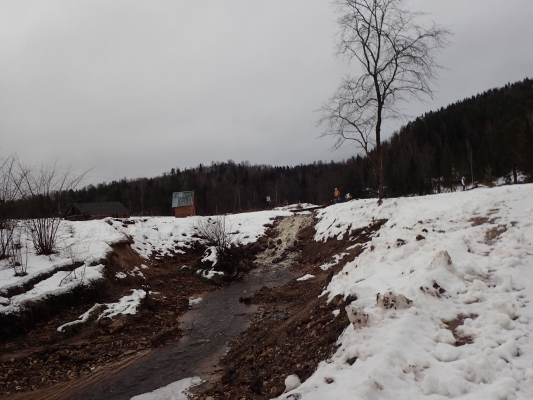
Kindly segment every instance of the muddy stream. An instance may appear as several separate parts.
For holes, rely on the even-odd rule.
[[[276,252],[272,251],[259,262],[264,266],[251,271],[241,280],[204,295],[201,301],[182,317],[180,327],[184,333],[183,338],[177,343],[164,347],[153,352],[89,387],[85,386],[66,398],[70,400],[108,399],[113,400],[129,399],[134,396],[152,391],[184,378],[199,376],[207,382],[215,371],[218,360],[227,350],[227,343],[248,327],[256,311],[256,307],[239,302],[239,297],[245,297],[266,286],[270,288],[288,283],[296,275],[290,271],[289,259],[277,264],[270,264],[268,259],[274,257],[284,248]],[[288,227],[280,232],[291,234],[289,238],[284,238],[285,243],[293,239],[304,221],[294,217],[286,218]]]

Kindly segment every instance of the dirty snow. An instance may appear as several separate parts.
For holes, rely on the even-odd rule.
[[[335,295],[356,295],[358,299],[349,306],[353,320],[338,340],[340,347],[330,359],[321,363],[316,372],[299,387],[278,398],[325,399],[441,399],[457,397],[463,399],[533,399],[533,304],[533,185],[514,185],[421,197],[386,199],[380,207],[375,200],[350,201],[320,210],[315,239],[340,238],[379,219],[388,220],[359,256],[334,277],[325,292],[331,300]],[[345,361],[356,356],[356,362],[351,365]]]
[[[196,297],[198,298],[193,298],[189,299],[189,305],[191,306],[196,305],[202,302],[203,298],[201,297]]]
[[[165,254],[184,253],[195,240],[193,226],[197,220],[206,217],[197,216],[186,218],[162,217],[133,217],[126,220],[109,218],[101,220],[85,221],[61,221],[58,233],[56,253],[49,256],[37,255],[30,238],[24,230],[21,240],[23,245],[22,254],[28,254],[27,277],[16,277],[12,268],[8,267],[7,260],[0,260],[0,312],[16,312],[28,301],[35,301],[47,296],[53,296],[69,290],[76,285],[89,283],[95,280],[103,278],[101,262],[112,249],[113,244],[132,241],[132,248],[143,257],[147,259],[153,255],[156,259]],[[265,224],[270,224],[276,217],[293,215],[290,211],[278,210],[230,215],[226,216],[228,225],[243,244],[254,242],[266,232]],[[22,294],[8,298],[7,293],[10,288],[24,285],[31,281],[36,282],[32,289]],[[58,270],[80,262],[85,264],[69,276],[76,279],[64,278],[70,273]],[[200,272],[205,278],[212,278],[217,273],[207,269]],[[137,267],[132,271],[127,271],[130,275],[143,277],[141,270]],[[117,277],[124,278],[124,273],[119,272]],[[148,269],[148,265],[142,264],[141,269]]]

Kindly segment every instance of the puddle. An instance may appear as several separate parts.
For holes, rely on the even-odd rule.
[[[263,267],[252,271],[240,281],[203,296],[202,301],[193,305],[193,309],[181,318],[180,328],[184,331],[184,336],[178,343],[161,348],[90,387],[84,387],[83,392],[68,397],[69,400],[77,399],[82,400],[95,399],[121,400],[152,391],[176,381],[195,376],[208,380],[219,357],[227,351],[226,343],[247,328],[256,310],[255,306],[239,303],[239,297],[248,296],[264,286],[271,287],[283,285],[297,276],[280,264],[279,266]]]

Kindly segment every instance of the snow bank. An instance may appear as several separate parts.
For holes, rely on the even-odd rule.
[[[118,220],[109,220],[113,227],[120,233],[133,239],[132,248],[144,258],[149,258],[152,254],[157,257],[186,251],[190,244],[198,239],[193,236],[194,232],[193,227],[200,220],[208,217],[195,216],[186,218],[162,217],[143,218],[139,217],[129,218],[134,223],[124,224]],[[255,242],[267,229],[264,225],[272,222],[276,217],[293,215],[290,211],[277,210],[245,213],[226,216],[226,223],[231,232],[236,233],[238,239],[244,244]]]
[[[7,267],[7,260],[0,260],[0,312],[15,312],[26,302],[38,300],[46,296],[53,296],[71,289],[76,284],[86,284],[103,277],[101,265],[90,267],[106,257],[113,244],[133,240],[132,248],[143,257],[147,259],[152,256],[156,258],[186,251],[194,241],[199,241],[194,235],[193,225],[199,220],[206,217],[197,216],[186,218],[162,217],[136,217],[125,220],[109,218],[103,220],[83,221],[62,221],[59,227],[56,254],[49,256],[38,256],[35,252],[30,236],[22,236],[23,254],[28,254],[27,277],[16,277],[13,270]],[[265,225],[271,223],[276,217],[293,215],[290,211],[278,210],[230,215],[226,217],[227,224],[243,244],[254,242],[266,232]],[[50,276],[36,284],[34,288],[22,294],[9,299],[5,296],[10,288],[22,286],[32,281],[39,282],[39,277],[43,277]],[[84,263],[82,274],[75,274],[78,278],[71,282],[64,278],[68,274],[58,270],[79,262]],[[213,277],[215,272],[208,270],[200,272],[207,278]],[[144,275],[138,268],[129,274]],[[125,273],[119,273],[116,278],[125,278]],[[147,269],[144,263],[140,268]]]
[[[358,298],[349,306],[353,321],[338,340],[340,347],[331,359],[321,363],[315,373],[298,388],[279,397],[283,400],[292,394],[300,394],[302,399],[403,399],[459,397],[463,399],[533,399],[533,305],[530,301],[533,294],[533,185],[518,185],[422,197],[387,199],[380,208],[374,200],[353,201],[332,206],[320,211],[315,239],[341,238],[380,219],[388,220],[358,258],[346,265],[341,273],[334,277],[326,290],[330,299],[339,294],[346,296],[353,294]],[[357,360],[352,366],[345,361],[356,356]]]
[[[11,313],[20,311],[21,307],[28,301],[38,301],[46,297],[59,295],[69,291],[78,285],[88,285],[92,282],[103,278],[103,270],[104,266],[102,264],[92,267],[84,265],[72,271],[61,271],[54,273],[51,277],[41,281],[35,285],[31,290],[21,294],[13,296],[0,304],[0,312],[5,313]]]

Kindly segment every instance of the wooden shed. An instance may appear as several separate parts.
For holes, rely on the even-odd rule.
[[[182,192],[174,192],[172,198],[172,206],[176,218],[181,218],[196,215],[195,210],[196,201],[194,191],[186,191]]]
[[[72,220],[84,220],[99,219],[107,217],[124,218],[129,218],[132,212],[119,202],[93,202],[91,203],[74,203],[70,206],[65,214],[65,219]]]

